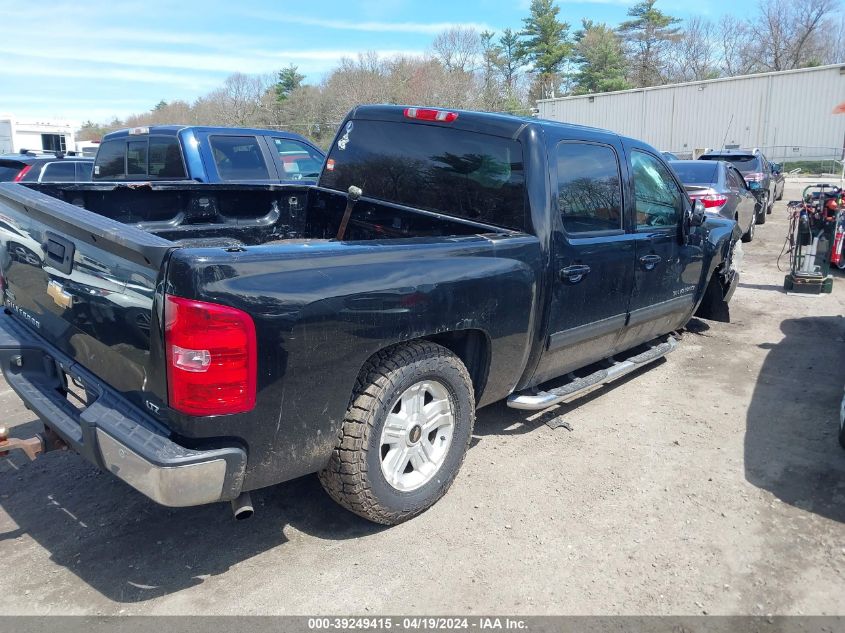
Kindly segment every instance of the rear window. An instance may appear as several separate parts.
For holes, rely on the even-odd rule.
[[[717,181],[718,165],[706,162],[683,162],[685,163],[672,162],[670,164],[683,184],[692,185],[709,185]]]
[[[186,178],[186,173],[182,159],[180,143],[176,137],[166,136],[139,137],[131,137],[107,141],[101,144],[96,157],[93,177],[97,179],[110,180],[133,179],[149,179],[176,180]]]
[[[7,182],[12,181],[23,168],[26,164],[16,161],[0,161],[0,182]]]
[[[269,180],[269,173],[256,136],[228,136],[214,135],[209,138],[210,145],[219,176],[223,180]]]
[[[758,156],[750,155],[706,155],[700,157],[700,160],[721,160],[732,163],[738,169],[742,172],[762,171],[762,165]]]
[[[125,153],[126,145],[125,141],[121,139],[106,141],[101,144],[96,156],[93,177],[96,179],[104,179],[123,178],[125,175]]]
[[[74,162],[54,162],[46,164],[43,169],[41,177],[41,182],[74,182],[76,179],[76,171]]]
[[[352,185],[360,187],[365,196],[492,225],[522,230],[526,227],[526,196],[522,150],[520,143],[514,140],[440,126],[376,121],[350,121],[346,132],[331,149],[327,163],[320,180],[322,186],[344,192]]]

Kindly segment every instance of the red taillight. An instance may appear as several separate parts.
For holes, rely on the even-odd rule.
[[[17,175],[13,178],[13,182],[20,182],[25,175],[29,172],[32,167],[32,165],[25,165]]]
[[[458,117],[458,113],[442,110],[427,108],[406,108],[403,115],[407,118],[428,121],[433,121],[449,123],[455,121]]]
[[[722,196],[714,195],[705,195],[701,196],[691,196],[691,201],[700,200],[706,209],[710,209],[719,208],[726,204],[727,198]]]
[[[201,416],[241,413],[251,410],[255,406],[256,392],[256,337],[254,323],[249,315],[235,308],[167,295],[165,299],[165,337],[169,404],[172,408],[185,414]]]

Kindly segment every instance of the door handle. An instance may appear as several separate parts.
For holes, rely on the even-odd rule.
[[[646,271],[650,271],[654,269],[662,260],[661,256],[654,254],[642,256],[639,260],[643,267]]]
[[[588,274],[590,273],[591,269],[588,265],[576,264],[577,265],[572,265],[562,269],[560,273],[561,280],[566,281],[573,284],[578,283]]]

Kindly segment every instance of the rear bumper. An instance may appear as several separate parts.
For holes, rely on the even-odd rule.
[[[69,446],[94,465],[115,475],[156,502],[171,507],[190,506],[233,499],[240,493],[246,462],[246,452],[239,446],[230,446],[208,450],[192,450],[171,440],[167,430],[120,394],[65,355],[7,312],[0,313],[0,366],[7,382],[30,409]],[[84,386],[90,403],[83,408],[75,407],[65,396],[65,374]]]

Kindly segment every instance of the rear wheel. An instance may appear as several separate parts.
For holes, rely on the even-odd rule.
[[[327,466],[320,474],[320,482],[332,498],[347,509],[371,521],[391,525],[405,521],[425,511],[445,494],[460,469],[471,437],[475,414],[473,384],[463,363],[447,349],[431,342],[424,341],[400,345],[381,352],[371,359],[362,371],[344,420],[338,443]]]
[[[768,200],[764,198],[758,205],[755,210],[755,223],[760,225],[765,224],[766,220],[767,211],[768,205]]]

